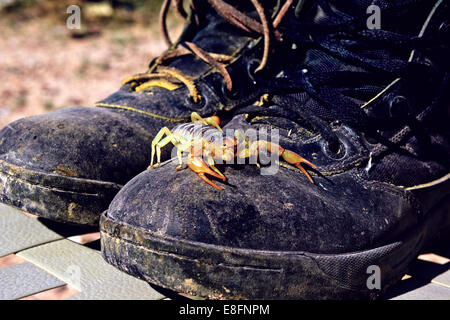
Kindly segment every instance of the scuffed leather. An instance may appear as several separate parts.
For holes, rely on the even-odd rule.
[[[206,184],[189,170],[175,172],[176,161],[172,161],[159,168],[143,172],[128,183],[118,194],[110,206],[108,215],[122,223],[153,232],[185,240],[247,249],[314,252],[319,253],[334,253],[349,252],[375,247],[396,239],[406,230],[418,224],[417,205],[407,191],[381,183],[364,181],[359,170],[355,169],[326,178],[315,177],[315,184],[310,183],[305,176],[297,171],[281,167],[276,175],[262,176],[256,166],[225,166],[222,170],[229,181],[221,192]]]

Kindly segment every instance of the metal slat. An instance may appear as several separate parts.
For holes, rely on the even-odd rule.
[[[450,289],[433,283],[430,283],[411,289],[410,288],[406,291],[392,298],[392,300],[450,300]]]
[[[27,216],[21,212],[11,207],[1,204],[0,205],[0,257],[41,244],[64,238],[62,236],[50,230],[42,224],[36,219]]]
[[[43,245],[20,252],[17,255],[24,258],[57,277],[81,292],[69,298],[72,299],[148,299],[152,300],[161,299],[165,297],[153,289],[146,282],[130,276],[122,272],[105,262],[101,256],[100,252],[65,239]]]
[[[48,273],[28,262],[18,264],[7,267],[0,268],[0,300],[10,300],[22,298],[34,294],[64,285],[65,283]]]
[[[441,285],[450,289],[450,261],[445,264],[439,264],[431,262],[425,261],[417,260],[414,265],[410,273],[414,277],[422,279],[428,282],[435,283],[433,284]]]

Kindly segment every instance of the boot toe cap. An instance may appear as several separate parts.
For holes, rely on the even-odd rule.
[[[146,144],[150,145],[152,137],[144,130],[119,113],[100,108],[72,107],[41,115],[21,119],[10,124],[0,131],[0,159],[15,166],[38,172],[80,178],[107,181],[118,183],[125,183],[132,175],[137,173],[144,168],[149,159],[149,154],[141,148]]]
[[[378,185],[362,184],[349,174],[341,174],[329,179],[316,177],[313,185],[304,175],[296,171],[280,167],[275,175],[263,176],[255,166],[223,167],[223,172],[228,179],[228,184],[221,184],[224,189],[220,191],[206,184],[190,170],[175,171],[176,161],[170,161],[155,169],[143,172],[128,183],[117,195],[109,208],[108,215],[117,221],[161,235],[196,242],[248,249],[288,251],[303,251],[319,253],[339,253],[371,248],[392,240],[404,231],[417,223],[417,216],[412,204],[402,192],[392,187],[382,188]]]

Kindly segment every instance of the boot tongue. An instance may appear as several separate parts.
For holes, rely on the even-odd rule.
[[[235,53],[239,50],[251,39],[248,34],[231,25],[211,8],[208,8],[204,14],[202,26],[195,34],[190,41],[194,43],[203,50],[208,52],[227,55],[231,55]],[[176,59],[168,65],[175,68],[190,76],[195,76],[202,73],[210,67],[200,59],[196,59],[194,55],[188,55]]]
[[[247,44],[255,35],[251,35],[231,24],[218,14],[212,6],[204,0],[198,1],[194,1],[194,6],[201,17],[202,25],[190,41],[194,43],[199,47],[207,52],[228,55],[233,55]],[[210,68],[207,64],[193,56],[187,56],[176,59],[168,65],[178,69],[187,75],[195,77]],[[232,6],[239,11],[257,21],[260,21],[255,8],[250,1],[234,0],[227,0],[226,3]],[[267,16],[270,19],[278,0],[259,0],[259,3],[263,6]]]
[[[202,0],[197,6],[202,5],[200,14],[204,15],[203,28],[197,32],[192,41],[204,50],[216,53],[226,54],[230,55],[242,46],[242,44],[250,39],[250,35],[244,31],[232,25],[218,14],[211,5],[205,4],[206,1]],[[234,0],[227,0],[226,3],[232,6],[239,11],[259,22],[260,20],[255,8],[250,1]],[[277,4],[277,0],[258,0],[263,7],[269,20],[272,13]]]
[[[191,41],[204,50],[209,52],[230,55],[240,48],[249,40],[248,34],[247,34],[233,26],[226,21],[217,14],[215,13],[208,13],[205,25],[205,27],[197,32]]]

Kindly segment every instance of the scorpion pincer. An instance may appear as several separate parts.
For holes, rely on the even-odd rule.
[[[204,181],[213,187],[219,190],[223,189],[205,176],[208,175],[226,182],[226,178],[215,166],[215,160],[220,160],[227,163],[236,157],[241,158],[258,157],[260,149],[264,149],[281,157],[287,162],[295,166],[305,174],[312,184],[314,182],[308,172],[300,165],[304,163],[315,169],[316,166],[296,153],[285,149],[277,144],[263,140],[259,140],[251,142],[241,151],[237,152],[239,131],[233,138],[229,137],[224,137],[223,132],[220,126],[220,119],[216,116],[203,118],[194,111],[191,116],[191,123],[184,123],[176,126],[171,130],[166,127],[162,128],[155,137],[152,142],[151,163],[149,168],[156,168],[160,163],[161,153],[161,149],[171,142],[177,149],[177,157],[179,161],[179,165],[175,170],[180,170],[183,166],[183,153],[188,153],[187,162],[188,167],[200,177]],[[157,162],[154,164],[155,152]]]

